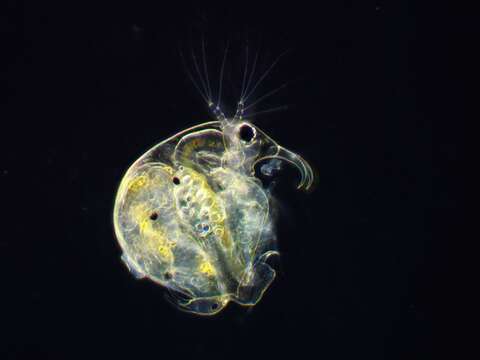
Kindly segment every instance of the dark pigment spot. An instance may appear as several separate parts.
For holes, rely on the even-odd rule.
[[[248,125],[242,125],[239,130],[239,135],[240,139],[246,142],[248,142],[252,141],[252,140],[255,135],[254,131],[252,127]]]
[[[164,275],[165,280],[169,280],[172,279],[172,274],[170,272],[166,272]]]

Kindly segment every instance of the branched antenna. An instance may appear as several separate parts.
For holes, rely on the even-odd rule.
[[[260,84],[272,70],[279,61],[289,50],[287,50],[277,57],[277,58],[272,64],[263,74],[254,86],[247,95],[243,98],[243,102],[246,103],[246,102],[251,95],[253,94],[256,89]]]
[[[243,96],[245,88],[246,81],[248,69],[249,59],[249,49],[248,44],[247,42],[246,49],[246,56],[244,72],[243,76],[241,92],[241,98],[242,100]]]
[[[209,78],[208,74],[208,70],[206,58],[206,45],[204,35],[202,32],[202,47],[203,65],[204,75],[206,79],[207,89],[207,95],[209,99],[212,99],[212,95],[211,91]]]
[[[245,117],[251,117],[256,115],[268,113],[280,111],[288,109],[289,106],[288,105],[285,105],[281,106],[265,110],[245,115]]]
[[[237,104],[237,108],[233,120],[234,122],[242,119],[243,118],[244,106],[243,97],[246,90],[245,86],[247,77],[249,60],[249,50],[248,43],[247,41],[246,50],[246,56],[244,72],[243,76],[242,85],[239,102]],[[258,57],[258,52],[257,55]]]
[[[191,46],[191,61],[195,70],[191,70],[192,66],[187,66],[187,62],[181,47],[179,47],[179,53],[186,72],[189,78],[217,120],[223,122],[228,121],[221,107],[225,69],[226,62],[229,50],[229,41],[227,41],[223,54],[219,75],[218,90],[218,95],[216,101],[213,98],[212,88],[208,72],[207,55],[207,46],[204,34],[202,32],[201,39],[201,55],[199,58],[192,43]],[[242,120],[244,117],[284,110],[289,106],[281,106],[244,115],[245,112],[287,86],[286,83],[264,94],[250,104],[247,104],[248,99],[253,95],[259,86],[272,71],[279,61],[288,51],[288,50],[279,55],[271,65],[263,72],[259,78],[255,81],[260,50],[256,51],[252,62],[250,56],[250,48],[247,41],[245,52],[245,65],[242,78],[242,83],[240,95],[233,121]]]
[[[182,63],[187,74],[189,78],[194,85],[197,90],[200,94],[204,101],[208,104],[209,102],[206,96],[203,92],[198,83],[191,72],[188,68],[185,58],[181,49],[180,47],[179,49],[179,53],[182,60]]]
[[[245,111],[252,107],[256,105],[265,99],[278,92],[287,86],[287,83],[285,83],[283,84],[277,88],[265,94],[249,105],[243,109]]]
[[[226,59],[229,47],[229,42],[227,42],[225,49],[221,67],[220,72],[219,87],[219,91],[217,103],[214,109],[214,113],[218,119],[218,120],[223,121],[227,120],[226,119],[224,114],[220,107],[221,101],[222,92],[223,80],[224,71]]]
[[[254,94],[256,89],[271,72],[276,65],[285,54],[289,52],[289,50],[285,51],[276,58],[275,60],[261,76],[252,87],[250,86],[254,77],[257,63],[259,55],[259,51],[256,52],[252,68],[248,77],[247,85],[245,87],[245,82],[247,77],[249,57],[248,54],[248,46],[247,44],[246,53],[246,64],[243,79],[241,96],[237,106],[236,112],[233,121],[240,120],[245,116],[244,112],[249,109],[258,104],[262,101],[276,93],[287,86],[287,83],[284,84],[273,90],[266,93],[252,103],[247,105],[248,99]],[[287,107],[284,106],[273,109],[256,112],[248,115],[250,116],[258,114],[281,110]]]
[[[250,73],[246,88],[245,87],[245,92],[241,94],[241,102],[244,103],[245,103],[245,96],[248,91],[250,87],[251,82],[255,73],[257,63],[259,54],[259,52],[257,51],[254,59],[254,63],[253,64],[251,73]]]

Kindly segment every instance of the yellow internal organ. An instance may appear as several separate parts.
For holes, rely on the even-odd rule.
[[[198,148],[205,145],[205,139],[204,139],[201,137],[193,139],[188,145],[187,144],[183,150],[183,154],[182,154],[184,158],[190,158],[193,151]]]
[[[130,212],[130,216],[135,223],[139,225],[140,229],[141,232],[142,230],[142,226],[144,227],[147,223],[143,224],[143,221],[147,219],[151,210],[148,207],[145,203],[139,203],[141,204],[136,204],[132,206],[132,208]]]
[[[205,260],[201,262],[198,269],[199,269],[200,273],[204,274],[210,277],[210,276],[214,276],[216,273],[215,269],[211,263],[209,261]]]
[[[176,243],[167,239],[164,233],[159,225],[154,223],[151,217],[153,211],[147,203],[142,202],[134,205],[130,213],[131,218],[138,226],[140,237],[144,248],[148,253],[157,254],[161,257],[163,261],[170,263],[174,261],[174,256],[172,250],[176,245]],[[145,189],[147,187],[154,186],[154,182],[149,181],[149,178],[145,175],[140,175],[131,180],[128,186],[128,190],[133,193],[137,192],[141,189]],[[172,169],[169,167],[165,167],[166,172],[167,171]]]
[[[147,185],[148,181],[148,179],[145,175],[141,175],[141,176],[136,177],[130,181],[130,182],[128,186],[128,190],[132,192],[136,192]]]
[[[174,257],[171,248],[166,245],[159,245],[157,249],[158,252],[163,259],[170,263],[173,262]]]
[[[174,241],[169,241],[159,226],[153,226],[151,219],[148,216],[142,220],[139,225],[140,234],[142,238],[146,248],[150,252],[157,254],[159,254],[162,259],[163,260],[169,263],[173,263],[174,257],[172,250],[176,245]]]
[[[162,168],[164,170],[171,175],[173,175],[173,171],[172,167],[165,165],[163,165]]]

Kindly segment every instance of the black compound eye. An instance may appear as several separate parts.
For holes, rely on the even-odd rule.
[[[247,124],[244,124],[240,126],[239,131],[239,138],[243,141],[247,143],[251,142],[254,139],[255,135],[255,131],[252,126],[251,126]]]

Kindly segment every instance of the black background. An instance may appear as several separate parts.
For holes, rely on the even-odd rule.
[[[1,182],[3,219],[1,244],[2,262],[2,327],[8,332],[0,341],[0,351],[12,358],[132,355],[155,358],[175,356],[274,357],[291,352],[300,358],[351,359],[431,359],[454,348],[450,342],[450,245],[461,224],[463,213],[462,175],[463,89],[451,75],[452,61],[449,9],[441,4],[423,8],[415,2],[335,1],[314,5],[225,3],[219,7],[179,2],[84,3],[7,2],[2,21],[6,93],[2,98]],[[225,90],[235,88],[247,39],[260,54],[260,65],[265,69],[283,50],[290,50],[262,85],[258,95],[286,82],[290,84],[258,109],[290,104],[289,110],[258,116],[254,122],[282,145],[306,157],[318,172],[318,182],[312,194],[296,192],[297,173],[287,168],[279,177],[275,193],[279,201],[278,244],[281,254],[277,278],[260,303],[251,310],[232,304],[214,318],[197,317],[174,309],[163,300],[163,289],[147,281],[135,280],[120,261],[120,251],[113,234],[111,215],[116,188],[129,165],[149,147],[185,128],[210,119],[208,111],[185,74],[177,49],[197,46],[200,33],[206,33],[213,79],[226,42],[230,41]],[[237,99],[224,95],[227,108]]]

